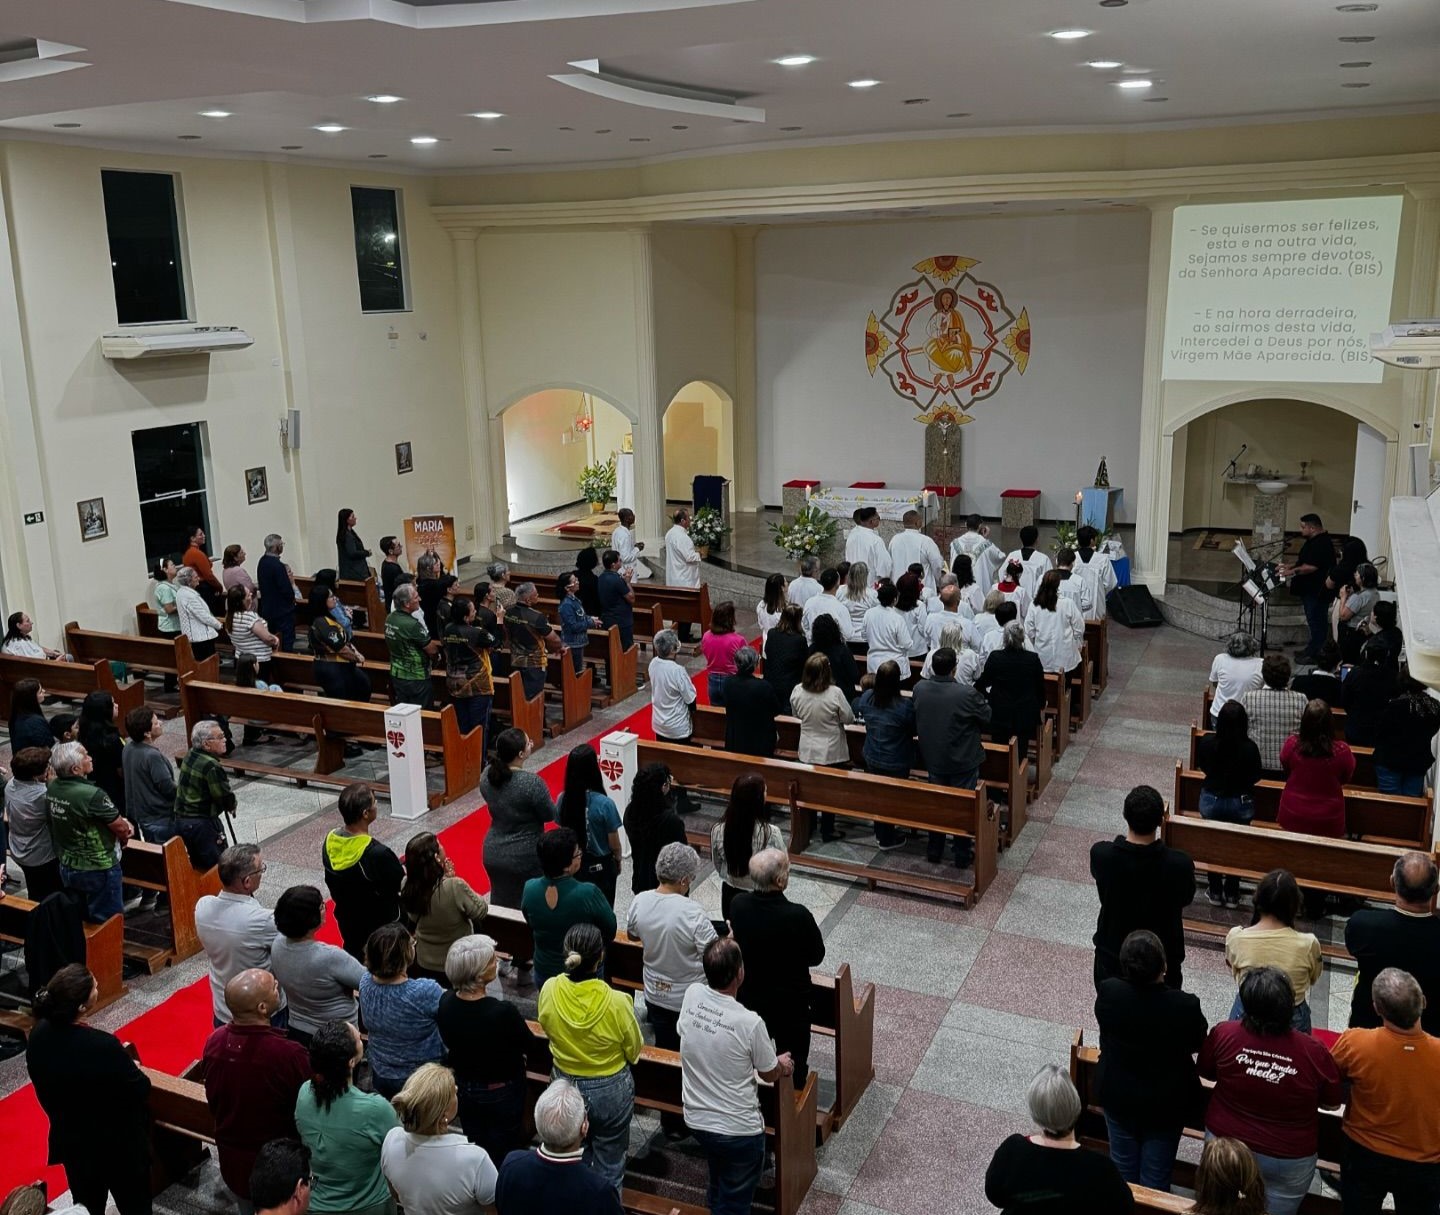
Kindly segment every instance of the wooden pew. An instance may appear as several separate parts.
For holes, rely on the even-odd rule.
[[[1347,787],[1345,793],[1347,835],[1352,838],[1399,847],[1430,851],[1433,839],[1433,807],[1430,798],[1406,797]],[[1181,813],[1199,814],[1204,774],[1184,767],[1176,761],[1174,810]],[[1276,822],[1284,782],[1267,780],[1256,783],[1253,796],[1255,821],[1270,823]]]
[[[1108,618],[1096,619],[1087,619],[1085,623],[1085,641],[1088,646],[1091,659],[1091,665],[1093,692],[1096,697],[1101,696],[1108,686],[1109,639],[1108,634]]]
[[[728,795],[736,776],[756,771],[766,778],[770,802],[787,805],[791,813],[790,855],[792,864],[865,881],[873,890],[879,883],[953,897],[958,894],[969,908],[988,887],[997,872],[999,812],[987,797],[984,783],[975,792],[775,759],[765,759],[676,744],[642,741],[639,745],[639,764],[658,762],[667,764],[679,784]],[[888,822],[901,827],[967,836],[974,841],[975,855],[972,881],[965,883],[806,853],[813,816],[801,811],[822,811],[845,817]],[[709,836],[690,841],[708,849]]]
[[[1087,641],[1081,644],[1081,657],[1078,673],[1070,678],[1071,728],[1077,732],[1082,729],[1089,715],[1093,694],[1091,653]]]
[[[1109,1153],[1108,1132],[1098,1094],[1099,1047],[1085,1044],[1082,1030],[1076,1030],[1070,1052],[1070,1075],[1080,1097],[1083,1111],[1075,1134],[1085,1148]],[[1319,1136],[1318,1151],[1320,1167],[1337,1171],[1344,1154],[1344,1140],[1340,1112],[1321,1108],[1319,1112]],[[1169,1212],[1190,1210],[1190,1201],[1132,1185],[1138,1209]],[[1316,1212],[1338,1215],[1340,1202],[1311,1192],[1299,1208],[1306,1215]],[[1177,1156],[1174,1183],[1193,1190],[1196,1166]],[[1184,1130],[1185,1137],[1200,1140],[1204,1139],[1203,1118],[1196,1118],[1198,1125]],[[1210,1086],[1204,1085],[1204,1100],[1208,1103]]]
[[[633,638],[629,648],[622,647],[619,626],[590,630],[585,653],[587,661],[594,665],[603,665],[605,672],[605,689],[603,693],[591,693],[603,706],[612,705],[636,693],[639,685],[638,661],[639,645]]]
[[[335,585],[336,595],[342,605],[351,610],[355,625],[358,629],[362,623],[371,631],[379,631],[383,629],[386,612],[375,576],[372,574],[364,580],[339,580]],[[304,628],[310,624],[309,599],[314,583],[314,578],[297,576],[295,582],[302,595],[302,601],[296,603],[297,626],[303,622]]]
[[[1025,772],[1016,741],[1012,738],[1007,745],[989,741],[983,742],[984,754],[980,775],[992,791],[1006,797],[1007,811],[1001,823],[1001,843],[1007,848],[1026,823],[1027,786]],[[713,706],[696,705],[692,743],[699,746],[724,749],[725,709]],[[800,726],[798,719],[787,715],[776,717],[778,758],[793,759],[798,749]],[[866,728],[862,722],[845,728],[851,763],[858,770],[864,770],[863,748]],[[924,775],[923,768],[916,768],[914,772]]]
[[[166,913],[169,925],[169,939],[164,945],[148,944],[127,924],[126,956],[142,962],[151,974],[201,952],[202,947],[195,924],[195,904],[203,895],[218,894],[221,889],[217,866],[203,873],[193,869],[183,840],[176,837],[159,846],[132,838],[121,851],[122,874],[127,884],[167,895]]]
[[[558,723],[543,725],[549,736],[555,737],[588,721],[592,715],[591,694],[594,677],[593,669],[587,665],[577,676],[567,650],[557,654],[547,654],[545,688],[536,699],[541,705],[541,722],[545,722],[543,709],[546,693],[551,693],[550,699],[560,705],[560,718]],[[512,671],[510,654],[507,649],[497,648],[491,651],[492,668],[497,678],[513,674],[519,679],[518,672]]]
[[[821,1143],[833,1130],[839,1129],[853,1111],[874,1076],[873,1055],[874,1029],[874,984],[863,984],[858,999],[848,963],[842,963],[834,977],[812,969],[810,1003],[813,1032],[834,1039],[836,1094],[834,1106],[817,1112]],[[498,951],[514,960],[525,961],[533,957],[533,940],[529,925],[519,910],[492,905],[480,929],[495,939]],[[607,948],[606,979],[615,988],[633,993],[643,991],[643,947],[620,931]]]
[[[1204,688],[1202,696],[1202,712],[1200,720],[1200,725],[1205,728],[1209,728],[1211,721],[1210,711],[1214,696],[1214,687],[1207,683]],[[1346,711],[1338,706],[1331,706],[1334,736],[1341,739],[1345,738],[1345,728],[1347,717]]]
[[[95,977],[99,992],[98,999],[92,1010],[112,1003],[128,990],[123,981],[123,944],[124,922],[122,915],[117,914],[100,924],[85,923],[85,964]],[[0,939],[8,943],[24,946],[30,916],[39,904],[17,895],[9,895],[0,901]],[[0,1008],[0,1025],[26,1035],[35,1023],[27,1012]]]
[[[81,700],[92,691],[105,691],[114,699],[121,722],[129,711],[144,704],[144,681],[132,680],[122,684],[118,683],[107,661],[68,662],[26,658],[0,654],[0,715],[8,714],[11,696],[16,682],[28,678],[38,679],[50,699]]]
[[[142,637],[83,629],[73,620],[65,625],[66,650],[79,661],[87,663],[116,661],[124,663],[133,670],[176,677],[191,674],[205,681],[219,681],[219,660],[217,654],[201,661],[195,659],[190,641],[183,634],[172,637]]]
[[[1355,758],[1356,767],[1348,785],[1372,790],[1378,788],[1374,762],[1374,748],[1347,744]],[[1192,722],[1190,734],[1189,755],[1189,768],[1198,769],[1197,748],[1199,739],[1212,732]],[[1337,732],[1337,738],[1342,736]]]
[[[1061,759],[1066,751],[1073,726],[1071,714],[1071,691],[1069,686],[1058,674],[1045,673],[1045,704],[1042,715],[1054,722],[1053,743],[1055,760]]]
[[[186,678],[181,681],[181,700],[188,733],[201,718],[217,713],[261,725],[271,725],[315,735],[317,750],[313,772],[256,763],[233,755],[222,759],[224,766],[235,771],[282,777],[303,785],[309,781],[346,786],[356,778],[334,775],[343,766],[345,739],[385,742],[384,705],[243,689]],[[423,711],[421,719],[424,750],[443,755],[443,790],[428,795],[431,806],[446,804],[477,786],[483,762],[479,728],[463,735],[460,731],[453,707],[447,705],[438,711]],[[387,783],[373,782],[378,791],[389,792]]]
[[[667,622],[690,623],[697,626],[702,633],[709,628],[712,612],[708,585],[704,584],[697,588],[676,587],[645,581],[634,584],[636,610],[659,608]]]

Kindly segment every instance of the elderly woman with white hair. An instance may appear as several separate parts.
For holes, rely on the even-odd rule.
[[[534,1104],[534,1125],[542,1144],[537,1150],[514,1152],[502,1163],[496,1189],[496,1206],[507,1215],[554,1215],[555,1211],[589,1215],[621,1215],[622,1209],[618,1193],[583,1163],[583,1144],[589,1130],[586,1103],[578,1089],[565,1079],[554,1080]]]
[[[973,685],[983,666],[982,656],[973,648],[966,644],[968,636],[973,635],[962,618],[956,616],[953,623],[947,623],[939,630],[937,644],[928,651],[919,678],[926,679],[933,677],[933,656],[939,649],[948,648],[955,653],[957,661],[955,676],[957,681]]]
[[[718,935],[705,909],[689,895],[699,869],[699,854],[686,843],[671,843],[662,848],[656,859],[657,888],[636,895],[630,904],[626,924],[627,937],[642,944],[646,1015],[655,1035],[656,1046],[678,1051],[679,1039],[676,1025],[686,988],[704,980],[703,950]]]
[[[975,684],[990,702],[992,711],[989,733],[992,738],[1003,740],[1015,736],[1022,756],[1028,745],[1037,735],[1045,703],[1045,671],[1039,656],[1026,648],[1024,627],[1017,619],[1005,625],[1003,647],[989,654]]]
[[[523,1148],[528,1140],[524,1130],[526,1056],[533,1038],[516,1004],[488,995],[488,988],[499,971],[494,940],[486,935],[477,934],[461,937],[449,947],[444,970],[451,987],[441,998],[435,1020],[457,1083],[459,1119],[468,1141],[484,1149],[492,1160],[501,1163],[509,1152]]]
[[[652,699],[652,726],[658,742],[688,743],[693,733],[692,711],[697,697],[695,686],[688,672],[674,659],[680,648],[680,639],[673,629],[665,629],[655,635],[652,642],[654,653],[647,670]]]
[[[471,1215],[493,1206],[498,1170],[485,1150],[449,1132],[458,1109],[457,1082],[451,1068],[428,1062],[412,1073],[392,1102],[401,1124],[387,1132],[381,1146],[380,1169],[406,1215]]]
[[[1235,632],[1228,639],[1225,651],[1214,658],[1209,672],[1208,681],[1214,692],[1210,710],[1211,720],[1208,724],[1213,729],[1220,710],[1229,699],[1242,699],[1247,692],[1258,689],[1263,685],[1262,666],[1259,643],[1255,637],[1245,632]]]
[[[215,618],[206,602],[197,589],[198,575],[190,566],[181,566],[174,575],[176,613],[182,633],[189,639],[194,656],[198,661],[210,657],[216,650],[216,639],[223,628],[222,622]]]
[[[986,1199],[1008,1215],[1033,1215],[1063,1210],[1104,1212],[1119,1215],[1134,1210],[1134,1198],[1129,1187],[1107,1155],[1084,1149],[1073,1132],[1083,1110],[1078,1092],[1064,1069],[1053,1063],[1043,1066],[1031,1082],[1027,1095],[1028,1112],[1041,1131],[1031,1136],[1012,1134],[997,1148],[984,1178]]]

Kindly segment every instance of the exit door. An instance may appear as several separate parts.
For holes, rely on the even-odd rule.
[[[1372,558],[1377,554],[1381,530],[1381,507],[1386,461],[1386,440],[1378,431],[1363,423],[1358,423],[1357,427],[1352,506],[1349,534],[1362,540]]]

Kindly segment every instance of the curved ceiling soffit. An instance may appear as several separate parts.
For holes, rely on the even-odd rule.
[[[655,13],[748,3],[752,0],[480,0],[454,3],[437,0],[169,0],[169,2],[236,14],[306,24],[345,22],[368,20],[419,30]]]

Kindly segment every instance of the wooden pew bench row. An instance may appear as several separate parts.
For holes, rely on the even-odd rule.
[[[1348,744],[1356,762],[1355,770],[1349,782],[1351,786],[1366,789],[1378,789],[1378,784],[1374,763],[1374,748]],[[1192,722],[1190,735],[1188,768],[1198,770],[1197,751],[1199,740],[1214,732]],[[1343,731],[1337,731],[1336,738],[1343,738]]]
[[[121,719],[130,711],[144,704],[145,687],[141,680],[130,680],[123,684],[118,683],[107,660],[68,662],[26,658],[0,653],[0,714],[8,715],[11,698],[16,683],[27,678],[37,679],[50,699],[82,700],[93,691],[105,691],[114,699]]]

